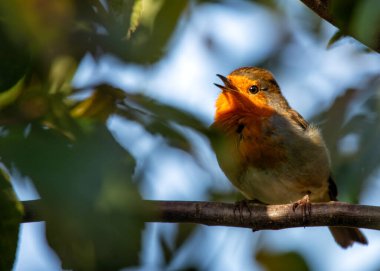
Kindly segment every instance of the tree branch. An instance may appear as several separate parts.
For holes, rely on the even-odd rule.
[[[363,205],[358,205],[339,202],[315,203],[312,204],[311,215],[304,219],[302,209],[300,207],[293,211],[292,204],[280,205],[266,205],[249,203],[249,209],[245,206],[240,213],[234,203],[210,202],[158,201],[143,201],[144,206],[153,212],[145,213],[140,210],[135,210],[137,215],[141,215],[145,222],[187,223],[191,223],[202,224],[212,226],[225,226],[249,228],[256,230],[281,229],[297,227],[316,226],[340,226],[364,228],[380,230],[380,207]],[[42,202],[39,200],[34,201],[24,201],[23,203],[26,211],[23,222],[33,222],[42,220],[39,210],[43,208]]]

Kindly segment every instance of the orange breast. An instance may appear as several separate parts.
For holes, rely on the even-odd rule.
[[[270,117],[252,120],[254,119],[247,117],[241,119],[241,122],[246,124],[241,134],[238,146],[241,157],[242,164],[246,166],[252,166],[258,168],[267,169],[274,168],[286,161],[286,149],[282,138],[276,132],[275,128],[270,123]]]
[[[285,160],[286,155],[286,151],[283,146],[281,138],[276,133],[275,127],[272,126],[271,121],[272,116],[277,112],[266,104],[265,98],[255,94],[254,101],[245,95],[239,93],[224,91],[218,98],[216,105],[216,113],[214,126],[228,135],[228,139],[237,143],[233,145],[237,148],[238,157],[240,166],[244,168],[250,166],[262,168],[272,168],[277,166]]]
[[[215,119],[218,119],[220,115],[230,112],[233,114],[248,114],[254,116],[270,116],[274,114],[275,110],[269,106],[266,98],[264,94],[260,93],[254,96],[250,96],[244,93],[229,91],[223,91],[218,97],[216,104],[216,110]]]

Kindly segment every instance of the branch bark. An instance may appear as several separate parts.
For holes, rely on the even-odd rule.
[[[202,224],[212,226],[225,226],[249,228],[256,230],[281,229],[297,227],[326,226],[339,226],[363,228],[380,230],[380,207],[364,205],[357,205],[340,202],[312,203],[311,215],[304,218],[302,210],[300,207],[293,211],[293,204],[279,205],[268,205],[248,203],[249,208],[244,206],[240,212],[233,203],[211,202],[159,201],[142,201],[146,208],[153,211],[148,214],[140,210],[136,210],[136,214],[140,214],[146,222],[185,223],[189,223]],[[43,207],[41,200],[23,202],[26,211],[23,222],[30,222],[40,221],[44,219],[40,214]]]

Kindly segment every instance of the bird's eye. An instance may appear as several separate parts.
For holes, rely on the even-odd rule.
[[[252,94],[256,94],[259,90],[258,86],[254,85],[253,85],[249,87],[249,92]]]

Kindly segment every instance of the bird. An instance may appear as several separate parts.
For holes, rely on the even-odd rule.
[[[337,187],[331,175],[330,157],[329,152],[318,128],[314,125],[309,123],[295,110],[289,105],[272,73],[265,69],[256,67],[241,67],[231,72],[227,77],[217,74],[223,84],[215,84],[221,91],[216,101],[216,106],[214,121],[211,127],[219,131],[227,141],[221,149],[215,151],[219,165],[229,180],[244,196],[248,200],[253,200],[266,204],[285,204],[294,203],[294,207],[319,202],[337,201]],[[343,248],[347,248],[355,243],[368,244],[366,237],[359,229],[346,227],[328,227],[336,242]]]

